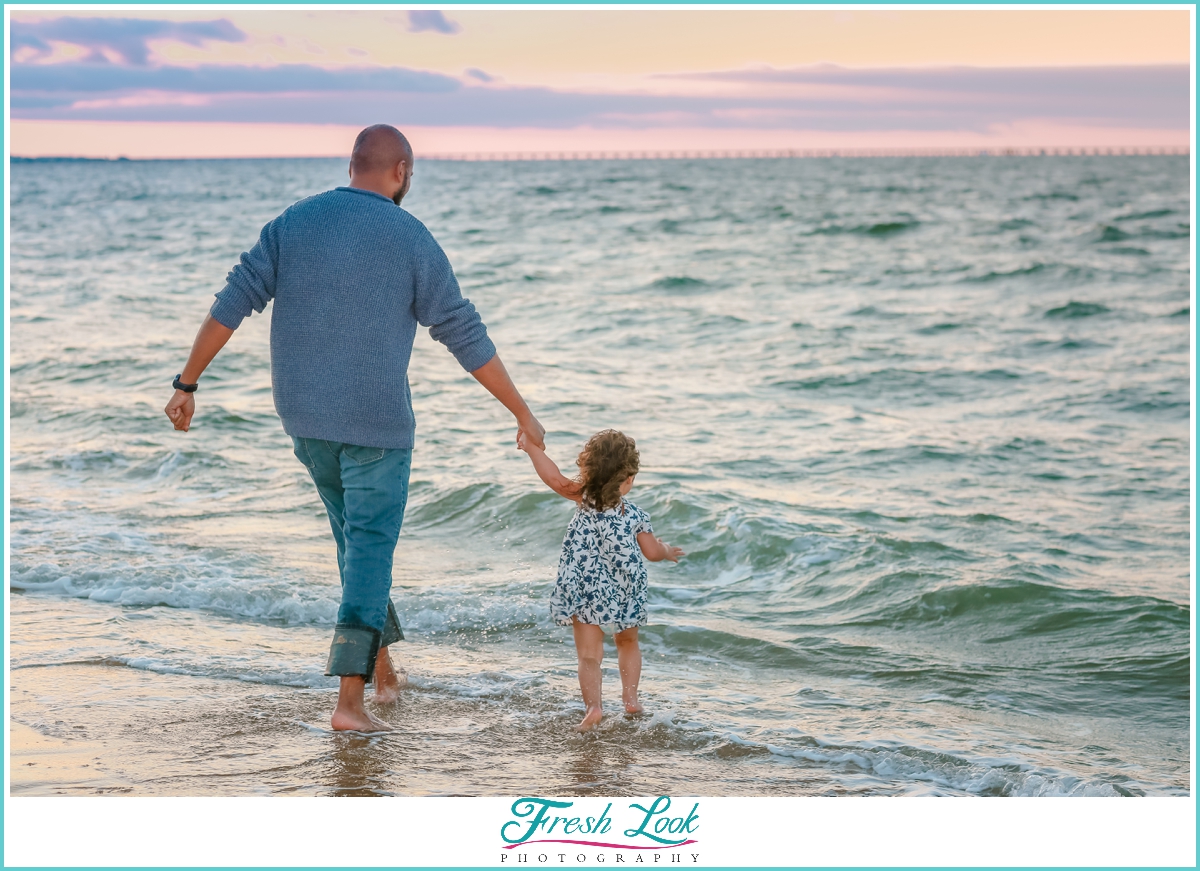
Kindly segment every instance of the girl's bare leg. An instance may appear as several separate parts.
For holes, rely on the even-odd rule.
[[[622,696],[625,708],[628,713],[641,713],[643,708],[638,699],[638,689],[642,664],[642,660],[638,639],[638,626],[614,634],[617,650],[618,662],[622,685]]]
[[[601,665],[603,656],[603,632],[599,626],[581,623],[576,616],[573,620],[574,638],[577,652],[579,681],[586,710],[584,718],[577,727],[577,731],[588,731],[600,722],[602,717],[601,689],[602,685]]]

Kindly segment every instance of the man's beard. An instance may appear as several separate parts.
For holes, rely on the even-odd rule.
[[[398,206],[400,205],[410,186],[411,173],[404,181],[400,188],[392,195],[393,202]]]

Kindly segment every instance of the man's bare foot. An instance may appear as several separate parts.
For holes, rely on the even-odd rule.
[[[364,678],[360,676],[341,676],[337,703],[331,719],[332,728],[336,731],[379,732],[392,731],[392,726],[376,717],[366,710],[363,699],[365,684]]]
[[[331,720],[333,731],[355,731],[368,733],[392,731],[394,727],[364,710],[358,713],[347,711],[343,711],[339,708],[334,713]]]
[[[640,714],[644,712],[644,707],[637,701],[636,700],[629,702],[625,702],[624,706],[627,714]]]
[[[399,698],[400,692],[407,684],[408,678],[406,670],[402,668],[397,669],[393,666],[390,656],[385,653],[377,658],[374,677],[375,689],[374,701],[378,704],[384,705],[394,703]]]
[[[589,731],[594,727],[599,724],[602,718],[602,709],[598,708],[589,708],[586,712],[585,716],[578,726],[576,727],[576,731],[583,732]]]

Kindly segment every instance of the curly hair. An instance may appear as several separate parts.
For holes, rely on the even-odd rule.
[[[598,432],[589,439],[575,462],[580,470],[578,479],[582,505],[597,511],[608,510],[620,504],[621,499],[620,488],[624,481],[639,472],[639,456],[634,439],[612,429]]]

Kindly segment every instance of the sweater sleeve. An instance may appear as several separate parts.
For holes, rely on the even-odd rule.
[[[275,294],[279,254],[278,243],[282,215],[263,227],[258,241],[251,250],[243,253],[238,264],[229,272],[224,289],[216,294],[216,301],[210,309],[211,316],[227,328],[236,330],[244,319],[254,311],[261,313]]]
[[[466,371],[473,372],[491,360],[496,351],[479,314],[471,302],[463,296],[448,259],[438,243],[426,231],[425,242],[413,263],[414,281],[414,305],[416,317],[420,324],[429,328],[431,337],[444,344]]]

